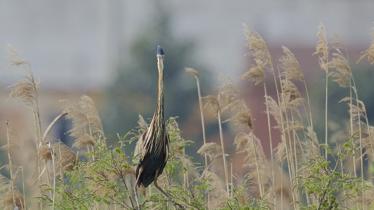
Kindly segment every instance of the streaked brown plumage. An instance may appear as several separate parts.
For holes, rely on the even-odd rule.
[[[163,66],[164,53],[161,47],[159,45],[157,48],[157,58],[158,76],[159,74],[158,83],[158,96],[156,110],[154,114],[151,122],[147,129],[140,137],[138,142],[136,146],[135,154],[138,159],[139,157],[139,162],[136,169],[136,186],[139,187],[141,186],[146,187],[150,185],[154,181],[156,187],[159,188],[157,185],[157,180],[158,176],[162,173],[167,161],[168,157],[169,144],[169,140],[165,125],[164,112],[164,104],[163,81],[163,72],[164,64]]]

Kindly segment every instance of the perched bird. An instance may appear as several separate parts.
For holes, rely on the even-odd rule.
[[[158,79],[158,83],[157,100],[156,109],[150,124],[143,134],[140,136],[135,149],[135,155],[139,160],[136,170],[136,187],[148,187],[153,181],[157,189],[165,195],[169,197],[157,184],[157,178],[161,175],[166,164],[168,159],[169,145],[169,138],[166,129],[164,115],[164,91],[163,87],[164,53],[163,49],[159,46],[157,46],[157,57]]]

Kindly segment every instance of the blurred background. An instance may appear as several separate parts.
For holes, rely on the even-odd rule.
[[[94,98],[104,123],[104,128],[109,139],[115,143],[117,133],[122,135],[137,125],[138,115],[141,114],[147,119],[151,118],[155,107],[156,85],[157,76],[155,54],[155,47],[159,44],[164,47],[166,54],[166,116],[177,116],[185,137],[194,141],[192,147],[194,151],[201,146],[202,140],[197,95],[193,78],[184,72],[184,67],[192,67],[199,70],[203,95],[215,94],[223,78],[228,78],[239,87],[243,98],[247,100],[253,114],[255,131],[263,142],[264,148],[268,150],[262,89],[240,80],[240,76],[250,65],[243,28],[243,24],[260,33],[267,42],[275,62],[279,58],[283,44],[296,54],[311,86],[314,104],[313,111],[316,117],[322,117],[323,103],[323,72],[319,69],[317,57],[312,55],[315,47],[317,27],[321,22],[326,26],[329,38],[341,40],[347,48],[347,53],[351,59],[360,94],[367,106],[369,117],[373,118],[374,101],[371,94],[373,74],[369,66],[354,64],[361,52],[369,46],[374,18],[373,14],[374,4],[371,0],[352,1],[348,0],[308,0],[256,1],[248,0],[226,1],[220,0],[203,2],[196,0],[184,1],[170,0],[158,1],[100,0],[66,1],[48,0],[0,0],[0,117],[1,123],[8,119],[23,138],[30,138],[29,117],[28,110],[9,98],[9,85],[20,79],[22,74],[9,65],[8,45],[15,48],[23,58],[30,62],[35,76],[40,83],[40,96],[43,124],[48,124],[61,110],[60,99],[78,100],[81,95],[86,94]],[[67,144],[71,144],[71,140],[66,133],[70,125],[69,121],[62,121],[55,131],[57,136]],[[331,102],[332,118],[337,122],[346,116],[346,106]],[[218,141],[218,129],[213,116],[208,116],[208,141]],[[329,95],[338,102],[345,93],[333,86]],[[229,133],[229,126],[224,125],[228,151],[233,150],[232,139]]]

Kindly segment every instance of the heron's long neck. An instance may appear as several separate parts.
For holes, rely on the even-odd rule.
[[[164,99],[163,80],[163,61],[159,59],[158,62],[158,85],[157,104],[156,113],[154,114],[158,115],[158,118],[156,118],[158,122],[159,126],[160,125],[164,122]]]

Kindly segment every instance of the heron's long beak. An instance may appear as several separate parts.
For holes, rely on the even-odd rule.
[[[163,59],[164,61],[164,52],[162,48],[158,45],[157,48],[157,64],[159,72],[163,72],[164,66]]]

